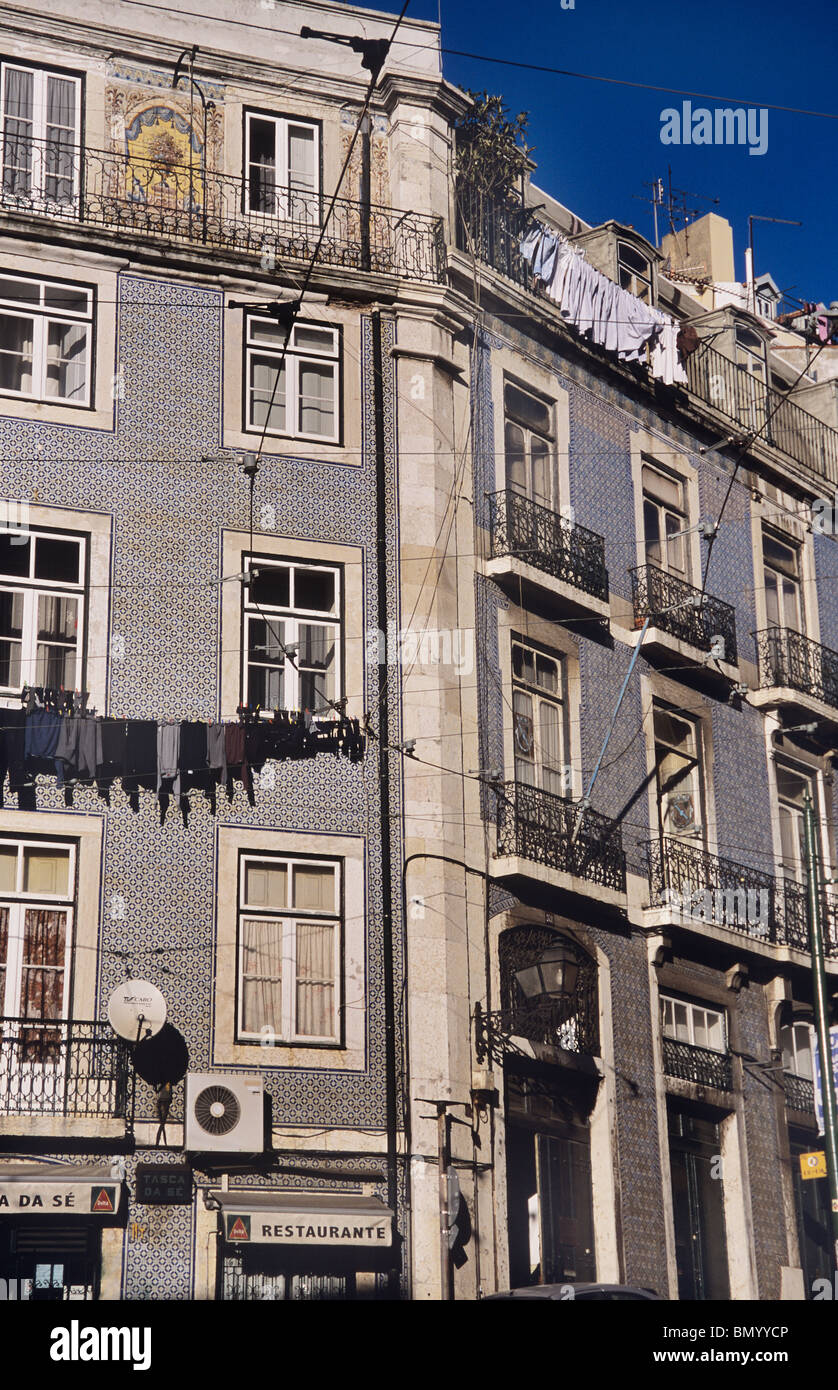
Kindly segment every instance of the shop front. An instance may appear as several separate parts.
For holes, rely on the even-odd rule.
[[[217,1206],[219,1251],[216,1297],[226,1301],[320,1301],[353,1300],[380,1296],[396,1258],[393,1233],[393,1212],[376,1198],[354,1194],[272,1190],[243,1188],[209,1191],[207,1205]]]
[[[0,1165],[0,1294],[8,1300],[92,1301],[100,1297],[102,1269],[102,1230],[122,1223],[124,1177],[119,1166],[64,1166],[22,1163]]]

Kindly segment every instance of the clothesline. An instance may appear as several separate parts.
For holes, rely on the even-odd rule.
[[[646,304],[593,267],[586,259],[582,250],[535,219],[533,225],[520,241],[520,255],[530,266],[533,279],[558,306],[563,318],[578,332],[624,361],[645,360],[649,348],[649,370],[653,376],[668,385],[688,383],[677,344],[679,324],[668,315]]]
[[[222,786],[232,801],[235,781],[241,782],[252,805],[254,801],[253,772],[260,772],[266,762],[306,759],[325,751],[357,763],[364,755],[365,735],[358,720],[342,716],[319,720],[309,712],[275,710],[270,719],[244,706],[237,721],[154,720],[96,716],[89,713],[67,713],[49,704],[32,704],[29,691],[24,693],[27,708],[0,710],[0,803],[3,807],[6,777],[20,809],[36,810],[37,775],[55,776],[57,786],[64,790],[66,805],[72,805],[73,789],[78,785],[94,786],[108,806],[112,786],[119,780],[133,810],[138,811],[140,791],[155,791],[163,822],[171,798],[176,799],[186,824],[189,792],[201,792],[215,812],[217,789]]]

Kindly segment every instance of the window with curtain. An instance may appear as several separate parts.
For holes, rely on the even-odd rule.
[[[36,400],[86,406],[92,404],[92,360],[94,299],[92,287],[32,279],[6,274],[0,276],[0,393]]]
[[[303,860],[283,857],[267,858],[244,855],[240,863],[238,931],[239,980],[238,1036],[245,1041],[337,1043],[339,1036],[339,971],[341,932],[341,863],[337,860]]]
[[[559,510],[557,459],[552,406],[511,382],[506,382],[504,390],[506,482],[510,490],[556,512]]]
[[[24,684],[62,686],[69,689],[82,688],[85,679],[82,660],[85,607],[86,537],[63,533],[0,531],[0,697],[20,691]]]
[[[4,201],[49,210],[60,210],[73,205],[78,195],[80,171],[80,137],[81,77],[3,63],[0,67],[0,109],[3,121],[2,190]]]
[[[20,1063],[55,1061],[60,1049],[61,1035],[59,1024],[69,1016],[69,954],[71,946],[75,883],[75,845],[70,842],[59,843],[21,840],[0,837],[0,1003],[3,1019],[18,1021],[4,1024],[3,1035],[17,1040],[13,1056]]]
[[[338,442],[340,435],[340,335],[338,329],[299,323],[292,328],[284,358],[285,329],[269,318],[249,313],[246,317],[246,429],[254,432]]]
[[[705,837],[703,806],[704,794],[701,760],[700,727],[697,721],[680,712],[658,703],[654,705],[654,733],[656,785],[660,835],[687,837],[697,844],[703,844]]]
[[[800,568],[800,548],[786,539],[782,539],[768,529],[764,529],[762,535],[766,613],[769,626],[786,628],[794,632],[801,633],[805,631],[801,593]]]
[[[515,782],[537,787],[557,795],[568,795],[571,789],[568,782],[565,754],[565,719],[563,666],[560,658],[516,640],[512,645],[513,703],[513,733]]]
[[[815,812],[817,826],[819,815],[816,776],[803,767],[778,758],[774,761],[780,826],[781,852],[781,869],[784,877],[802,884],[806,882],[805,827],[804,822],[806,798],[810,796]]]
[[[269,561],[246,555],[243,569],[252,576],[250,584],[243,587],[244,637],[243,702],[260,706],[267,717],[274,709],[307,710],[322,717],[331,717],[332,705],[341,695],[340,639],[341,611],[341,575],[340,568]]]
[[[246,181],[248,206],[251,211],[290,221],[318,225],[320,214],[320,133],[318,124],[260,113],[246,112]]]
[[[645,557],[647,562],[685,579],[689,578],[689,536],[684,534],[689,527],[686,490],[683,480],[644,461],[642,468],[642,492]]]

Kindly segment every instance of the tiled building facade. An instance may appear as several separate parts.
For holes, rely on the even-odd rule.
[[[212,8],[199,34],[185,5],[163,12],[155,35],[127,2],[93,6],[81,22],[58,0],[35,34],[15,6],[0,7],[4,144],[0,297],[2,496],[8,500],[0,679],[7,741],[22,685],[83,684],[97,713],[112,720],[236,724],[240,704],[315,710],[325,731],[336,709],[367,726],[364,756],[268,757],[231,798],[198,784],[161,819],[156,766],[133,768],[140,789],[61,788],[41,763],[8,784],[0,817],[4,990],[0,1264],[32,1296],[177,1299],[471,1297],[530,1281],[636,1283],[672,1298],[806,1296],[824,1267],[822,1193],[796,1179],[797,1150],[816,1146],[807,1045],[811,988],[796,841],[803,786],[815,794],[827,869],[832,857],[831,760],[838,686],[820,646],[786,671],[801,641],[835,641],[830,545],[799,519],[831,480],[833,398],[818,385],[809,431],[753,439],[695,373],[688,386],[666,387],[576,337],[514,257],[501,268],[458,247],[452,129],[468,100],[441,77],[437,25],[404,22],[354,146],[368,75],[351,49],[298,36],[302,25],[386,39],[395,21],[364,11],[303,4]],[[626,241],[646,263],[657,304],[693,323],[722,376],[738,367],[736,334],[761,325],[736,307],[708,313],[658,273],[655,249],[615,223],[596,234],[548,199],[550,225],[587,243],[592,264]],[[128,977],[154,984],[189,1055],[175,1076],[165,1136],[148,1070],[106,1023],[108,1001]],[[747,892],[711,921],[677,912],[676,889]],[[651,619],[587,809],[581,805],[645,616]],[[277,382],[282,337],[268,306],[293,300],[320,245]],[[706,584],[714,615],[694,605],[709,544],[696,525],[724,508]],[[164,1206],[149,1168],[178,1167],[179,1201]],[[754,662],[750,632],[777,629],[772,658]],[[767,893],[765,921],[747,919],[748,888]],[[664,519],[654,562],[651,512]]]

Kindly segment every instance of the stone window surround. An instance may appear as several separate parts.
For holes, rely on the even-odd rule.
[[[216,943],[216,979],[213,1008],[212,1065],[238,1065],[251,1069],[298,1067],[333,1070],[363,1070],[366,1061],[366,843],[361,836],[256,829],[237,825],[217,826]],[[339,1042],[317,1044],[277,1042],[269,1047],[257,1042],[235,1042],[237,997],[237,907],[240,850],[257,856],[261,853],[341,859],[343,876],[342,973],[340,987],[343,1021]]]

